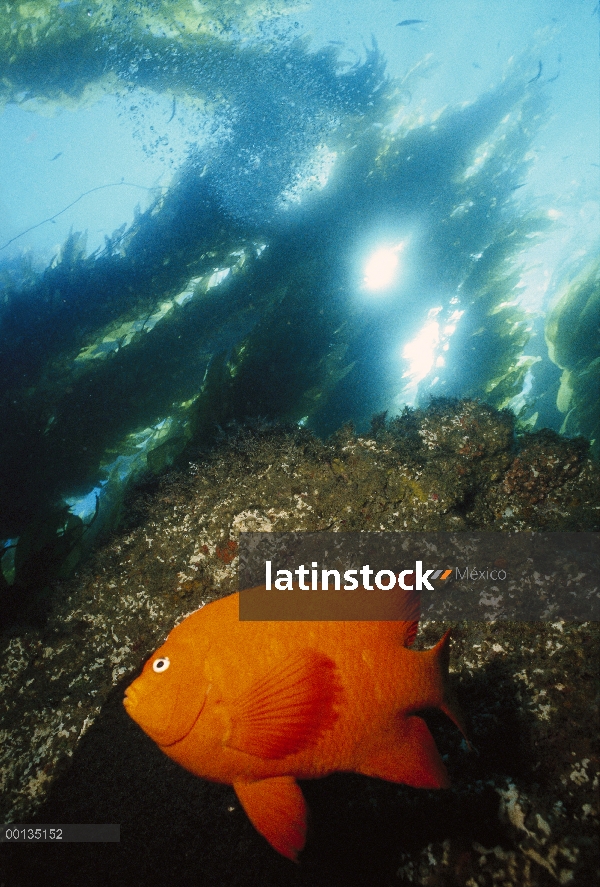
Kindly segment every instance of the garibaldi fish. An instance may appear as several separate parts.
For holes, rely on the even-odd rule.
[[[125,692],[124,704],[128,713],[170,758],[203,779],[231,784],[253,825],[278,852],[295,861],[306,840],[307,805],[296,779],[319,778],[337,771],[354,772],[427,789],[449,787],[448,775],[426,723],[416,712],[434,706],[445,712],[465,735],[462,719],[448,687],[449,631],[430,651],[410,650],[417,628],[417,622],[295,621],[239,621],[239,594],[233,594],[198,609],[176,626]]]

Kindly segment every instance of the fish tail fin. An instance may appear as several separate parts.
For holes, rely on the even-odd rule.
[[[441,700],[438,706],[453,722],[461,732],[470,751],[472,747],[468,737],[464,718],[459,704],[450,683],[449,675],[450,647],[451,630],[449,629],[431,651],[437,664],[438,671],[441,677]]]

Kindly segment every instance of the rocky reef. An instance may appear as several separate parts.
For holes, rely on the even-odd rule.
[[[470,753],[444,717],[427,717],[454,785],[449,792],[428,792],[342,774],[303,786],[315,814],[300,867],[291,871],[251,829],[230,788],[203,783],[171,764],[129,720],[121,705],[123,688],[176,622],[196,608],[237,588],[237,554],[240,531],[436,531],[441,530],[586,531],[599,529],[600,471],[580,440],[568,440],[546,432],[517,436],[513,417],[474,401],[438,401],[390,421],[377,416],[368,435],[357,435],[347,426],[323,442],[301,427],[264,423],[231,426],[211,452],[196,452],[186,466],[149,480],[128,499],[122,528],[111,536],[72,580],[55,585],[51,595],[34,596],[2,638],[2,814],[5,822],[120,822],[121,844],[39,848],[25,858],[22,846],[4,848],[0,879],[7,886],[37,884],[48,869],[65,884],[144,883],[159,876],[162,883],[195,884],[363,884],[369,870],[371,883],[437,885],[541,885],[593,883],[598,867],[598,623],[464,622],[454,626],[451,671],[476,751]],[[417,643],[426,647],[438,640],[446,623],[422,622]]]

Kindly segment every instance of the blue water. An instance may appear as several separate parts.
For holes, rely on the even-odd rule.
[[[147,455],[156,449],[155,469],[170,463],[192,435],[188,412],[225,360],[239,385],[228,415],[214,415],[212,424],[259,414],[296,422],[324,435],[350,419],[363,428],[374,412],[425,403],[429,395],[488,396],[495,406],[511,408],[525,424],[594,438],[592,392],[561,387],[561,372],[576,374],[593,365],[593,308],[581,368],[545,344],[545,319],[571,279],[597,257],[600,222],[598,7],[592,0],[447,0],[386,0],[306,3],[285,11],[277,6],[244,18],[236,4],[203,19],[193,4],[179,3],[162,20],[150,6],[123,4],[104,22],[101,2],[85,7],[73,0],[48,6],[55,24],[92,22],[93,52],[81,66],[70,43],[47,44],[74,81],[58,88],[38,72],[37,43],[7,73],[0,125],[0,283],[6,296],[0,331],[17,304],[20,319],[5,338],[7,443],[0,460],[13,501],[0,538],[14,541],[35,518],[38,489],[42,516],[66,502],[83,521],[96,511],[96,492],[105,497],[148,468]],[[186,275],[167,277],[175,262],[186,268],[181,244],[140,283],[156,252],[151,244],[126,271],[140,291],[130,303],[120,302],[111,277],[87,287],[104,260],[132,259],[131,233],[156,218],[167,232],[160,209],[172,201],[184,231],[199,217],[193,204],[208,181],[220,220]],[[390,149],[402,151],[413,137],[415,146],[370,200],[368,186],[348,215],[353,142],[380,141],[369,162],[378,176]],[[469,272],[514,227],[523,239],[507,256],[501,285],[489,278],[466,285]],[[191,331],[169,334],[169,324],[200,290],[207,307]],[[477,312],[478,285],[482,293],[503,287],[506,294]],[[27,5],[14,11],[14,21],[35,29],[37,20]],[[370,66],[381,82],[372,94],[360,77]],[[392,95],[381,118],[371,117],[384,90]],[[198,190],[178,193],[192,169]],[[111,358],[124,359],[120,377],[107,371]],[[41,282],[63,274],[49,298]],[[498,374],[510,369],[512,377],[501,394]],[[60,307],[67,278],[72,309]],[[520,354],[512,340],[518,326],[524,331]],[[458,258],[467,237],[473,242],[471,256]],[[480,124],[486,113],[498,116],[491,130]],[[164,374],[161,353],[139,343],[162,341]],[[81,275],[81,288],[72,283],[71,261]],[[498,311],[506,311],[505,328],[494,326]],[[444,236],[454,226],[462,232],[455,242]],[[509,328],[514,349],[503,358]],[[536,219],[529,235],[523,226],[532,213]],[[246,292],[241,280],[256,265]],[[23,470],[22,447],[32,467]],[[76,418],[90,414],[86,430]],[[336,54],[323,62],[319,49]],[[478,204],[491,200],[487,216]],[[482,178],[480,193],[468,189]]]
[[[311,48],[335,44],[342,60],[356,63],[373,37],[384,56],[390,77],[400,78],[426,58],[429,69],[425,78],[413,89],[411,107],[431,116],[446,106],[470,102],[499,81],[511,60],[523,53],[530,53],[532,78],[541,60],[543,81],[553,80],[549,87],[550,105],[544,127],[534,144],[535,159],[520,199],[542,199],[566,217],[566,228],[552,237],[554,243],[589,241],[598,218],[599,163],[598,14],[593,0],[524,0],[518,3],[502,0],[491,5],[480,0],[449,0],[441,4],[428,0],[375,0],[369,3],[337,2],[316,2],[293,14],[300,27],[293,32],[309,34]],[[41,263],[52,257],[71,229],[87,231],[87,247],[90,252],[104,245],[104,237],[132,219],[135,205],[148,206],[148,189],[166,186],[193,144],[204,137],[197,115],[180,104],[172,121],[172,95],[168,92],[142,90],[132,96],[105,94],[79,107],[53,107],[49,117],[46,102],[27,101],[7,104],[0,119],[3,162],[0,169],[0,252],[6,259],[22,250],[31,251]],[[396,23],[411,18],[424,20],[422,24],[399,28]],[[546,272],[552,273],[551,261],[547,259]],[[546,251],[556,259],[554,247]],[[63,209],[77,199],[71,210]],[[43,222],[61,212],[52,222]],[[15,237],[10,247],[1,247]]]

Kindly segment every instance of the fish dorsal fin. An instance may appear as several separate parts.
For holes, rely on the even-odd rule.
[[[335,663],[327,656],[314,650],[306,649],[293,654],[253,683],[231,706],[231,731],[227,745],[249,754],[268,759],[278,759],[297,752],[316,742],[321,734],[333,724],[337,717],[335,704],[341,690]]]
[[[247,815],[259,833],[280,853],[290,859],[296,861],[298,852],[304,848],[306,833],[307,807],[300,788],[293,777],[285,776],[271,778],[254,782],[234,782],[233,787]]]
[[[405,626],[403,638],[403,645],[407,647],[412,646],[418,632],[419,623],[418,619],[413,621],[402,624]]]
[[[399,636],[399,641],[403,646],[408,647],[412,645],[418,632],[419,622],[421,615],[421,602],[420,593],[416,593],[411,589],[403,589],[400,587],[394,593],[396,597],[396,605],[399,617],[401,617],[398,622]]]
[[[449,671],[450,651],[449,646],[450,642],[451,630],[448,630],[432,650],[433,655],[437,658],[442,676],[444,692],[442,700],[439,707],[455,724],[463,735],[469,750],[472,748],[467,732],[463,715],[455,695],[450,685],[448,671]]]

